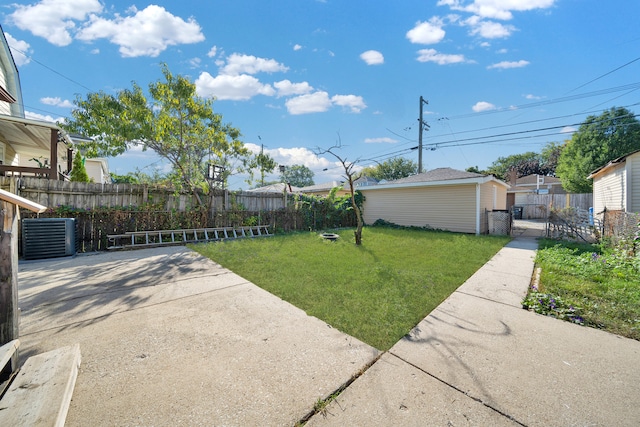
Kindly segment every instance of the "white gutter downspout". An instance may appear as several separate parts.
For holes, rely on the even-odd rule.
[[[476,235],[480,235],[480,214],[481,196],[480,185],[478,182],[476,185]]]

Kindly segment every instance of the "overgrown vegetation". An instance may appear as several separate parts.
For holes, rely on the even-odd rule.
[[[556,241],[547,239],[541,241],[536,260],[537,266],[541,268],[540,284],[538,288],[532,287],[523,303],[524,307],[540,313],[576,323],[601,329],[640,341],[640,223],[635,233],[614,242],[606,242],[599,244],[584,244]]]
[[[506,237],[480,236],[418,230],[404,230],[379,227],[365,227],[362,246],[355,246],[352,229],[331,230],[341,236],[335,243],[324,240],[316,232],[302,232],[271,237],[267,239],[229,241],[191,246],[197,251],[263,288],[337,328],[381,350],[387,350],[447,297],[510,240]]]

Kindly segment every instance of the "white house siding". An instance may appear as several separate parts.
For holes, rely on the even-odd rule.
[[[7,89],[7,85],[6,72],[0,61],[0,86],[6,89]],[[8,102],[0,101],[0,114],[7,115],[11,115],[11,108],[9,103]]]
[[[625,200],[626,192],[626,167],[625,163],[621,163],[611,168],[609,171],[601,176],[594,177],[593,187],[594,205],[594,209],[595,213],[601,213],[605,208],[608,210],[625,210],[626,206]]]
[[[365,196],[364,209],[364,220],[366,224],[373,224],[376,220],[381,219],[405,226],[416,226],[421,227],[428,226],[432,228],[467,233],[476,233],[476,183],[466,185],[423,186],[407,188],[373,189],[362,188],[361,190]]]
[[[507,200],[506,201],[507,188],[494,182],[488,182],[481,185],[480,188],[480,233],[483,234],[488,232],[488,212],[495,210],[507,210],[506,206]]]
[[[630,184],[628,200],[628,211],[633,212],[640,212],[640,153],[636,153],[630,156],[626,159],[627,165],[627,178]]]

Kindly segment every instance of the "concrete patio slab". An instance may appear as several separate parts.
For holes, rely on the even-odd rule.
[[[67,426],[146,425],[293,425],[310,411],[318,399],[325,398],[370,364],[379,355],[377,350],[333,328],[184,247],[171,247],[20,264],[19,278],[21,303],[25,308],[22,314],[22,358],[65,345],[80,343],[83,361],[67,418]]]

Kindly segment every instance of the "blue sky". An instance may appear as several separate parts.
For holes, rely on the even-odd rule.
[[[541,149],[547,142],[564,142],[586,117],[617,105],[639,112],[640,90],[640,2],[633,0],[406,0],[399,1],[287,0],[266,2],[253,0],[216,1],[146,2],[82,0],[15,1],[0,7],[0,21],[19,69],[25,108],[29,117],[53,120],[69,117],[75,95],[130,88],[132,80],[144,87],[161,77],[160,63],[167,63],[172,73],[185,75],[196,83],[200,96],[215,96],[214,109],[242,131],[244,141],[254,152],[263,149],[282,165],[303,164],[314,171],[316,184],[340,178],[341,172],[332,158],[315,156],[313,150],[343,141],[341,154],[365,167],[398,155],[417,161],[419,98],[425,97],[424,118],[431,128],[423,136],[423,169],[450,167],[463,170],[471,166],[487,167],[498,157]],[[133,151],[110,160],[110,169],[117,173],[166,167],[153,153]],[[246,188],[243,176],[233,176],[228,183],[231,189]]]

